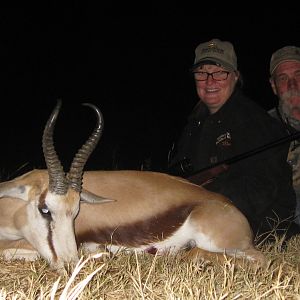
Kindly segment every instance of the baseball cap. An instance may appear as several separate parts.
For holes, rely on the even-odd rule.
[[[225,69],[232,71],[237,71],[237,59],[233,45],[227,41],[222,41],[218,39],[213,39],[207,42],[199,44],[195,50],[195,57],[194,64],[191,69],[193,69],[204,64],[214,64],[219,65]]]
[[[282,62],[289,61],[300,61],[300,48],[295,46],[286,46],[284,47],[279,49],[272,54],[270,62],[270,74],[272,75],[275,70]]]

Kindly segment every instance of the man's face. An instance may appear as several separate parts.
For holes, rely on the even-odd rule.
[[[278,96],[279,100],[279,104],[286,115],[295,119],[300,120],[300,61],[287,61],[280,64],[275,70],[270,80],[271,85],[274,93]]]

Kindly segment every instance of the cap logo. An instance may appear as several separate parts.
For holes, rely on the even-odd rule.
[[[224,49],[218,48],[217,44],[214,42],[210,42],[207,46],[207,48],[203,48],[201,52],[201,54],[206,54],[212,52],[220,54],[224,54]]]

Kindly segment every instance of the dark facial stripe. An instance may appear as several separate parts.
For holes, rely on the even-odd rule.
[[[48,229],[48,234],[47,238],[48,244],[53,256],[53,260],[55,261],[57,260],[57,256],[53,243],[53,235],[52,228],[53,224],[52,222],[52,218],[47,217],[43,218],[46,220]],[[38,207],[40,208],[46,206],[45,200],[48,190],[46,189],[41,195],[39,199]]]
[[[131,224],[121,224],[117,227],[94,228],[94,230],[90,230],[76,236],[77,242],[79,244],[83,242],[93,242],[101,244],[108,244],[121,245],[127,247],[137,247],[141,245],[147,245],[155,242],[164,240],[174,233],[184,222],[192,210],[195,205],[183,205],[185,206],[176,207],[148,219]]]

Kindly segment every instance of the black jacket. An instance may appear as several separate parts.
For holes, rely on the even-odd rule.
[[[188,122],[177,144],[174,155],[171,161],[170,171],[172,166],[183,160],[188,160],[192,167],[189,171],[196,171],[255,149],[277,140],[287,135],[283,125],[273,118],[262,108],[254,102],[243,95],[240,90],[236,90],[227,102],[215,113],[210,115],[205,105],[200,101],[196,106],[189,118]],[[249,221],[254,233],[264,233],[271,230],[278,221],[293,217],[296,203],[294,191],[292,185],[292,170],[286,160],[289,147],[288,141],[287,143],[270,149],[232,164],[226,172],[221,173],[214,181],[204,186],[208,189],[222,194],[230,198],[233,203],[245,214]],[[281,228],[285,228],[286,224],[282,224]]]

